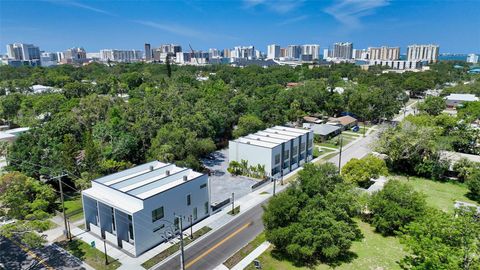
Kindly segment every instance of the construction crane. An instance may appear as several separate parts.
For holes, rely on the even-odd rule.
[[[189,46],[191,50],[193,57],[194,57],[197,64],[198,66],[199,64],[197,57],[195,56],[195,52],[191,45],[189,43]]]

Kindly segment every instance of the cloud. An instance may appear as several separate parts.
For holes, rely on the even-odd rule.
[[[375,13],[375,10],[381,7],[387,6],[390,4],[389,0],[337,0],[334,4],[323,10],[332,16],[337,20],[346,26],[350,28],[357,28],[361,26],[361,18]]]
[[[284,14],[294,10],[301,6],[305,0],[244,0],[244,4],[246,8],[254,8],[258,6],[264,6],[268,9],[272,11],[277,13]]]
[[[143,25],[155,28],[178,35],[182,36],[195,38],[202,39],[206,39],[210,37],[211,37],[211,35],[186,27],[178,25],[172,24],[164,24],[158,23],[151,21],[137,20],[132,21],[134,22]]]
[[[115,16],[115,14],[105,10],[93,7],[94,6],[87,5],[83,3],[75,1],[63,0],[44,0],[51,3],[58,4],[62,5],[75,7],[103,14],[111,16]]]
[[[307,15],[300,15],[302,16],[295,17],[285,20],[284,21],[277,24],[277,26],[282,26],[294,23],[301,21],[302,21],[309,18],[309,16]]]

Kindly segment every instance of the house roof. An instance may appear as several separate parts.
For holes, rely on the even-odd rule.
[[[321,123],[321,120],[318,118],[310,116],[305,116],[303,117],[304,121],[314,123]]]
[[[301,128],[293,128],[282,126],[274,126],[274,127],[263,130],[243,137],[237,138],[234,142],[249,144],[269,148],[274,148],[289,140],[293,139],[310,132],[310,130]]]
[[[479,100],[475,95],[471,94],[451,94],[447,96],[444,98],[447,100],[466,101],[477,101]]]
[[[121,192],[134,197],[138,199],[143,200],[179,185],[183,183],[194,179],[202,175],[202,174],[187,168],[177,167],[176,165],[164,163],[158,161],[154,161],[141,165],[116,173],[92,180],[92,182],[100,184],[107,187]]]
[[[340,124],[344,126],[354,123],[357,119],[351,116],[346,115],[348,116],[344,116],[336,118],[330,118],[329,121],[335,122],[339,122]]]
[[[327,124],[312,124],[311,126],[310,124],[310,129],[313,130],[314,134],[325,136],[333,133],[340,130],[341,129],[340,127]]]

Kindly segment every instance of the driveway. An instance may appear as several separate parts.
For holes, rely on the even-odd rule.
[[[213,153],[207,158],[202,160],[204,166],[211,171],[210,180],[211,202],[212,203],[220,202],[231,197],[232,192],[235,193],[235,198],[239,198],[251,192],[251,186],[257,182],[257,181],[247,177],[241,176],[232,176],[227,170],[229,161],[228,154],[228,148],[220,150]]]

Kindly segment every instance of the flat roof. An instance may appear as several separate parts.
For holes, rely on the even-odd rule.
[[[269,148],[273,148],[284,143],[303,135],[312,131],[306,129],[292,128],[280,126],[274,126],[276,127],[269,128],[243,137],[237,138],[234,142],[249,144]]]
[[[452,100],[469,101],[478,101],[479,99],[473,94],[451,94],[445,97],[448,100]]]
[[[339,126],[337,126],[326,124],[313,124],[312,126],[311,124],[311,129],[315,134],[324,135],[328,135],[341,129]]]
[[[159,161],[153,161],[123,171],[92,180],[94,182],[137,198],[143,200],[179,185],[185,182],[185,180],[189,181],[203,175],[190,169],[177,166],[173,164],[163,163]]]

